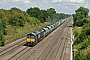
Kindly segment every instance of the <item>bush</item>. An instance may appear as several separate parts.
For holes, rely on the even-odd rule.
[[[0,19],[0,46],[4,46],[5,44],[5,40],[4,35],[6,34],[6,30],[5,27],[6,29],[6,24],[4,19]]]
[[[40,20],[36,19],[38,18],[33,17],[31,18],[29,18],[28,21],[31,25],[39,25],[40,24]]]
[[[14,16],[13,14],[11,18],[10,16],[9,24],[15,26],[24,26],[25,22],[25,18],[23,14],[14,14]]]
[[[90,35],[90,23],[86,24],[85,23],[85,27],[84,25],[83,28],[82,32],[86,34],[86,35]]]
[[[88,52],[86,56],[86,59],[84,60],[90,60],[90,52]]]
[[[87,48],[88,44],[84,42],[83,42],[81,46],[80,50]]]
[[[77,29],[75,32],[74,30],[74,34],[76,38],[78,35]]]
[[[89,20],[88,18],[84,18],[82,19],[76,20],[75,25],[78,26],[82,26],[90,21]]]
[[[0,32],[1,30],[3,34],[6,35],[7,33],[6,28],[5,30],[6,26],[6,22],[5,19],[0,19]]]
[[[86,24],[85,24],[82,29],[81,34],[76,38],[75,43],[76,44],[83,42],[87,37],[88,39],[88,37],[90,34],[90,23]]]
[[[79,50],[77,51],[76,52],[75,59],[73,60],[84,60],[85,58],[85,57],[82,52],[83,51]]]
[[[0,46],[4,46],[5,44],[5,39],[3,34],[0,30]]]
[[[74,43],[75,45],[80,43],[84,41],[87,37],[87,35],[83,33],[81,33],[76,39]]]
[[[75,26],[83,26],[83,19],[78,19],[80,20],[77,20],[75,24],[77,25]]]

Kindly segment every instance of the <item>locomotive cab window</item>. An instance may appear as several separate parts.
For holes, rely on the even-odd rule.
[[[33,35],[27,35],[27,38],[35,38],[35,36]]]

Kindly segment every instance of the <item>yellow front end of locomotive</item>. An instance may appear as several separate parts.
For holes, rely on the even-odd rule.
[[[35,39],[27,38],[27,42],[35,42]]]

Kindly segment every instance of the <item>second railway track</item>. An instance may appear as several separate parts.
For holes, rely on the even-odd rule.
[[[23,46],[25,47],[16,53],[10,56],[11,57],[6,60],[17,60],[28,51],[32,48],[31,47]]]

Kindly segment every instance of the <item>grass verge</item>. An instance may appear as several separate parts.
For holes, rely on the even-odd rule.
[[[14,41],[16,41],[16,40],[24,37],[29,33],[44,27],[47,25],[49,25],[49,23],[44,23],[42,24],[41,22],[40,24],[35,26],[35,25],[26,24],[24,27],[15,26],[7,25],[7,35],[5,35],[6,41],[5,43],[8,44]]]

